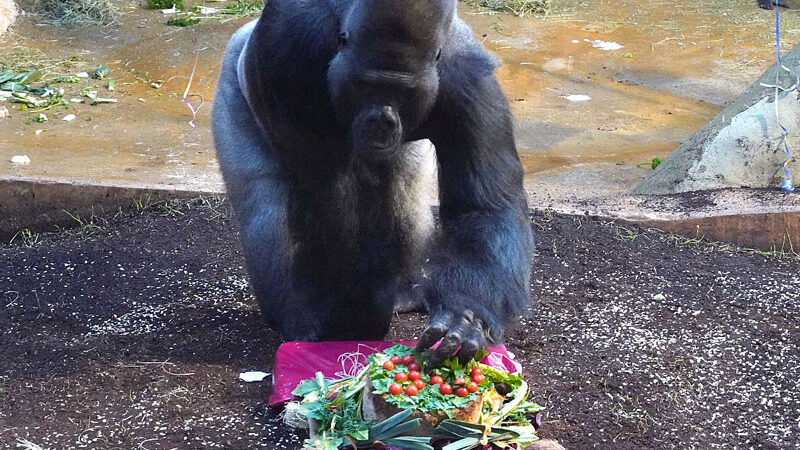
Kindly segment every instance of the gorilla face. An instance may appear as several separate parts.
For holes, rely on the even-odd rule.
[[[451,0],[356,0],[343,21],[339,41],[339,51],[328,68],[328,86],[332,103],[339,120],[349,128],[352,145],[357,155],[370,158],[384,158],[392,155],[427,115],[434,103],[438,92],[438,79],[437,66],[445,36],[453,19],[455,2]]]

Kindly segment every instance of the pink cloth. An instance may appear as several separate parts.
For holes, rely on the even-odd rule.
[[[351,371],[355,362],[363,365],[367,356],[385,349],[396,343],[412,347],[416,346],[416,341],[386,341],[364,342],[349,341],[327,342],[295,342],[283,343],[277,350],[273,375],[273,391],[269,399],[270,406],[277,406],[294,399],[291,393],[301,381],[314,378],[316,372],[321,372],[328,378],[339,378],[346,375],[345,371]],[[513,373],[521,372],[521,365],[512,359],[504,346],[488,347],[489,355],[480,362],[484,364],[503,369]],[[346,356],[357,352],[364,356]]]

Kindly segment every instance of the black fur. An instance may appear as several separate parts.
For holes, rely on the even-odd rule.
[[[761,8],[766,9],[774,9],[775,6],[784,7],[788,7],[788,6],[784,0],[758,0],[758,4]]]
[[[419,342],[423,348],[444,337],[439,356],[459,350],[460,357],[470,357],[488,342],[502,339],[503,326],[516,317],[528,304],[530,267],[533,244],[523,187],[523,172],[514,143],[511,117],[506,99],[494,77],[495,61],[474,38],[466,25],[455,16],[455,0],[269,0],[261,18],[238,31],[228,47],[214,103],[213,128],[218,155],[230,198],[238,216],[250,280],[265,317],[289,339],[377,339],[385,336],[395,302],[409,296],[411,283],[420,282],[432,323]],[[435,229],[421,188],[425,145],[422,138],[434,143],[439,172],[441,228]]]

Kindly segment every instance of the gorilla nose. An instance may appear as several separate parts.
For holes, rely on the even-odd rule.
[[[400,125],[399,117],[393,108],[389,106],[384,106],[376,108],[369,112],[366,118],[366,123],[367,133],[374,146],[378,148],[387,148],[395,145],[399,137]]]

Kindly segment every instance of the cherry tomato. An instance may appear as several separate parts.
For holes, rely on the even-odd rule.
[[[418,395],[418,388],[413,385],[409,385],[405,390],[405,394],[408,396],[414,396]]]
[[[451,385],[447,383],[441,383],[439,387],[439,392],[444,395],[447,395],[452,394],[453,390]]]
[[[421,371],[421,367],[418,363],[414,362],[408,365],[409,372],[410,371]]]
[[[388,361],[387,361],[383,364],[383,368],[388,371],[390,371],[394,370],[395,366],[395,364],[390,360]]]
[[[394,395],[398,395],[402,393],[403,389],[401,385],[397,383],[394,383],[390,385],[389,390],[390,394]]]
[[[462,387],[457,388],[455,391],[455,395],[459,397],[466,397],[469,393],[469,392],[467,388],[462,386]]]
[[[483,375],[477,374],[479,375],[475,375],[472,377],[472,381],[478,384],[479,384],[483,383],[485,379]]]
[[[473,367],[471,371],[471,376],[482,375],[482,369],[478,366],[473,366]]]
[[[401,362],[404,365],[409,366],[415,362],[413,356],[411,355],[407,355],[402,357]]]
[[[444,383],[444,381],[442,377],[438,375],[432,375],[430,379],[430,383],[433,385],[440,385]]]
[[[479,387],[477,383],[473,381],[472,383],[471,381],[467,387],[468,392],[470,393],[474,393],[478,391]]]
[[[408,374],[404,372],[398,372],[400,373],[395,374],[394,380],[400,383],[408,381]]]
[[[394,365],[401,363],[401,358],[397,356],[393,356],[389,359]]]
[[[420,379],[418,379],[413,381],[413,386],[415,386],[418,390],[422,390],[426,385],[424,381]]]
[[[418,380],[421,378],[421,374],[419,371],[411,370],[408,374],[408,379],[412,381]]]
[[[466,383],[465,378],[461,377],[457,377],[453,382],[454,385],[465,385]]]

